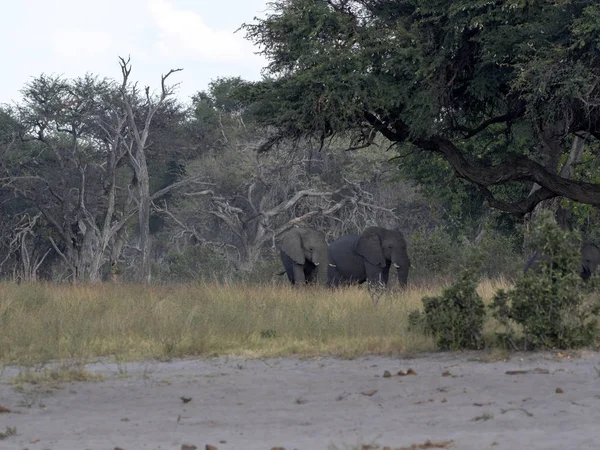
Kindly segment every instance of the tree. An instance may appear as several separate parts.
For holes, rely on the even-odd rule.
[[[12,216],[5,216],[1,217],[0,234],[0,271],[9,274],[13,279],[27,281],[37,281],[40,268],[53,249],[44,237],[38,222],[42,216],[39,212],[33,217],[26,212]]]
[[[242,83],[239,78],[214,80],[207,92],[201,92],[194,97],[194,118],[189,128],[199,130],[195,135],[204,136],[200,142],[208,149],[197,159],[188,163],[185,171],[196,174],[203,185],[201,189],[184,190],[171,202],[157,202],[156,206],[174,227],[175,231],[170,237],[176,242],[191,238],[195,242],[216,248],[238,267],[243,270],[254,267],[265,255],[267,247],[279,234],[296,225],[305,224],[324,230],[332,237],[361,230],[367,223],[374,225],[385,219],[398,223],[392,207],[384,207],[372,192],[377,188],[371,184],[384,184],[383,164],[372,164],[368,155],[360,161],[364,164],[359,168],[354,167],[354,161],[344,161],[347,152],[337,149],[319,153],[309,140],[298,143],[296,150],[283,146],[267,154],[256,153],[256,148],[265,135],[265,131],[251,122],[246,122],[244,107],[232,94]],[[370,184],[369,175],[377,180]],[[330,161],[337,157],[336,164]]]
[[[139,243],[141,258],[139,273],[139,281],[150,285],[151,279],[151,266],[150,253],[151,249],[150,234],[150,219],[151,207],[150,180],[146,155],[147,142],[153,117],[168,97],[173,94],[173,88],[166,85],[167,78],[172,74],[183,69],[172,69],[165,75],[161,76],[161,91],[157,99],[151,98],[149,86],[145,88],[146,108],[145,114],[141,114],[139,109],[134,110],[138,94],[136,85],[129,86],[129,76],[131,72],[131,66],[128,60],[120,58],[120,65],[122,73],[122,80],[121,93],[132,138],[131,143],[127,150],[131,164],[134,170],[138,194],[138,209]]]
[[[23,101],[17,106],[13,134],[20,138],[6,153],[2,161],[3,181],[2,187],[41,213],[54,232],[48,234],[47,238],[70,270],[72,282],[84,279],[95,281],[99,279],[105,251],[109,242],[131,216],[129,211],[117,211],[117,189],[123,175],[122,158],[126,153],[121,137],[126,117],[115,108],[116,88],[110,81],[98,79],[90,75],[73,80],[64,80],[59,77],[42,75],[28,84],[23,91]]]
[[[149,138],[152,132],[152,119],[158,117],[171,91],[165,84],[167,76],[163,76],[161,95],[154,100],[147,89],[145,99],[139,96],[135,86],[129,85],[128,78],[131,68],[128,61],[121,60],[123,75],[122,84],[88,75],[72,80],[43,75],[35,79],[23,89],[23,100],[14,111],[2,111],[0,118],[0,163],[2,192],[9,192],[35,211],[15,211],[16,216],[27,214],[36,218],[39,211],[53,231],[47,234],[47,239],[69,269],[73,283],[81,280],[100,281],[102,266],[110,260],[112,266],[116,265],[125,242],[126,225],[137,215],[140,230],[138,247],[142,256],[140,268],[142,282],[150,282],[150,265],[149,220],[151,203],[194,179],[179,177],[160,181],[158,189],[151,185],[147,152],[152,143]],[[29,237],[34,229],[30,227],[20,237]]]
[[[354,232],[362,227],[366,221],[375,221],[381,217],[397,219],[391,208],[382,207],[364,187],[365,183],[344,179],[327,183],[323,178],[311,176],[307,162],[309,152],[305,145],[294,157],[284,148],[266,155],[258,154],[250,145],[245,148],[227,147],[215,154],[208,154],[191,163],[187,169],[198,175],[204,185],[200,190],[185,190],[173,207],[168,207],[166,202],[159,203],[154,207],[176,224],[178,238],[190,236],[197,242],[226,249],[225,254],[236,253],[231,259],[239,269],[246,270],[256,266],[263,256],[266,245],[283,232],[296,225],[309,224],[325,230],[331,235],[339,236],[338,228],[349,228],[356,225],[350,232]],[[313,166],[323,161],[312,161]],[[322,221],[332,221],[334,225]]]
[[[315,135],[323,140],[336,135],[352,136],[355,147],[371,145],[382,134],[403,153],[413,149],[426,159],[442,156],[457,177],[472,182],[494,209],[521,214],[531,212],[541,201],[561,197],[600,207],[600,186],[579,164],[597,165],[600,133],[600,6],[590,0],[563,0],[554,2],[454,0],[276,0],[266,17],[244,25],[248,38],[258,44],[269,61],[265,80],[245,85],[238,94],[258,122],[278,130],[262,145],[264,151],[283,139]]]

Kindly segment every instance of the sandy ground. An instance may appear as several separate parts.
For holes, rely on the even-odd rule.
[[[281,446],[288,450],[349,449],[365,444],[401,448],[430,441],[456,449],[600,449],[600,353],[586,352],[571,357],[558,353],[514,354],[506,361],[487,362],[484,353],[429,353],[412,359],[365,357],[351,361],[328,358],[301,360],[288,358],[261,360],[238,358],[130,363],[118,366],[113,363],[97,363],[86,366],[88,371],[105,375],[105,381],[64,383],[60,389],[46,389],[27,384],[24,392],[18,392],[7,381],[18,372],[18,368],[5,367],[0,378],[0,404],[11,411],[0,414],[0,431],[16,426],[17,434],[0,441],[0,449],[98,450],[103,449],[181,449],[184,443],[203,450],[208,443],[219,449],[268,449]],[[412,368],[417,375],[397,375]],[[392,376],[383,377],[386,369]]]

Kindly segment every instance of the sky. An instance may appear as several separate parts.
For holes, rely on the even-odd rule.
[[[207,89],[209,82],[219,77],[240,76],[247,80],[259,80],[266,60],[255,53],[258,49],[245,39],[243,29],[235,33],[243,22],[251,23],[256,16],[263,17],[267,11],[267,0],[20,0],[3,3],[0,31],[0,58],[3,68],[0,78],[0,104],[13,104],[21,99],[20,90],[35,77],[44,74],[75,78],[90,73],[106,78],[121,79],[118,56],[131,57],[132,70],[130,79],[157,92],[160,88],[160,77],[171,69],[180,68],[184,70],[169,76],[170,83],[179,83],[176,96],[186,103],[195,92]]]

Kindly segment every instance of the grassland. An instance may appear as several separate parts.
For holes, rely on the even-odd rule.
[[[288,286],[256,286],[205,284],[148,287],[110,284],[70,286],[45,284],[20,285],[0,283],[0,363],[30,365],[59,360],[73,360],[86,361],[96,357],[108,357],[123,361],[147,358],[165,359],[188,356],[241,355],[257,357],[330,355],[351,358],[367,353],[385,355],[404,354],[435,349],[433,342],[429,337],[406,331],[409,311],[420,307],[422,296],[439,294],[443,288],[441,284],[410,288],[405,291],[390,291],[382,296],[376,306],[365,288],[357,287],[332,291],[321,288],[293,289]],[[479,285],[479,293],[487,302],[498,288],[509,286],[505,280],[486,280]]]

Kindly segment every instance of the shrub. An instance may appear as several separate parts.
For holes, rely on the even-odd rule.
[[[539,250],[535,265],[517,279],[513,289],[507,292],[499,291],[494,298],[491,305],[493,316],[506,326],[507,331],[503,338],[512,343],[515,348],[523,347],[529,349],[581,347],[592,344],[597,330],[597,324],[594,316],[597,312],[597,297],[591,302],[587,301],[585,293],[586,287],[579,275],[580,267],[580,241],[577,233],[565,231],[558,226],[550,212],[542,212],[532,224],[531,246]],[[522,327],[523,337],[521,345],[515,343],[513,324],[517,324]]]
[[[476,291],[479,276],[476,270],[466,269],[461,272],[456,283],[445,289],[441,296],[422,298],[424,309],[422,313],[414,311],[409,315],[409,328],[421,330],[434,336],[438,347],[443,350],[455,350],[464,348],[477,349],[483,347],[482,332],[483,325],[485,318],[485,307],[482,299]]]

